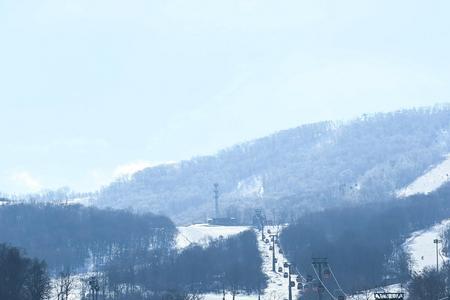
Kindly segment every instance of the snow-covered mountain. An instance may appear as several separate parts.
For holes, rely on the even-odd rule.
[[[219,183],[221,214],[234,216],[249,221],[255,207],[262,207],[273,214],[269,217],[289,219],[290,215],[314,209],[361,201],[377,201],[390,198],[397,193],[407,195],[411,192],[401,192],[402,187],[407,186],[432,166],[440,164],[450,151],[450,106],[440,106],[432,108],[409,110],[365,116],[349,122],[325,122],[306,125],[225,149],[213,156],[199,157],[169,165],[148,168],[136,173],[128,180],[119,180],[100,191],[93,201],[94,205],[121,208],[129,208],[166,214],[179,223],[196,221],[201,222],[213,215],[213,183]],[[409,191],[414,188],[405,188]]]

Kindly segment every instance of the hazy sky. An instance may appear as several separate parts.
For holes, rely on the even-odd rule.
[[[373,0],[338,1],[192,0],[0,0],[0,191],[20,193],[64,186],[83,191],[95,189],[119,174],[141,166],[185,159],[198,155],[209,154],[233,144],[306,123],[328,119],[348,119],[364,113],[450,102],[450,1],[413,1]]]

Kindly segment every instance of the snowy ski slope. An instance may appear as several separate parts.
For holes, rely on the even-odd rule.
[[[287,268],[283,267],[284,262],[288,262],[284,255],[279,253],[280,248],[275,244],[275,249],[276,257],[278,261],[276,265],[276,272],[272,272],[272,252],[269,248],[272,243],[267,244],[261,240],[259,231],[258,245],[263,261],[263,271],[268,277],[268,286],[264,291],[261,299],[266,300],[271,300],[280,299],[278,300],[288,299],[288,288],[289,284],[288,279],[283,277],[283,273],[287,272]],[[269,230],[273,233],[280,233],[281,228],[273,226],[265,227],[265,233],[267,237],[267,230]],[[296,286],[292,288],[292,299],[297,299],[299,294]],[[296,283],[296,274],[290,279]],[[283,272],[278,272],[279,267],[283,268]]]
[[[432,240],[439,238],[440,240],[442,234],[450,225],[450,218],[425,230],[416,231],[407,239],[403,245],[404,249],[411,255],[412,265],[411,267],[413,272],[421,273],[426,268],[432,267],[433,269],[436,265],[436,254],[435,245]],[[398,284],[387,286],[361,292],[350,297],[347,299],[358,300],[373,300],[373,292],[404,292],[407,297],[405,287]],[[441,254],[439,258],[440,265],[444,259],[446,261],[449,259]],[[441,249],[443,245],[439,245],[439,249]]]
[[[436,263],[436,252],[435,245],[432,241],[437,238],[440,239],[443,233],[450,225],[450,219],[447,219],[436,225],[428,229],[420,231],[414,232],[411,237],[407,239],[403,246],[411,255],[412,263],[412,270],[416,272],[421,272],[424,268],[429,267],[435,267]],[[442,252],[439,258],[441,264],[443,259],[447,262],[448,258],[443,256]],[[442,248],[441,243],[438,247]]]
[[[446,159],[442,162],[428,171],[426,173],[419,177],[406,187],[396,191],[396,195],[398,198],[402,198],[410,196],[417,194],[427,194],[432,192],[440,187],[444,184],[449,181],[450,177],[450,155],[447,155]]]
[[[261,238],[261,232],[257,230],[258,241],[258,245],[263,261],[263,271],[268,277],[268,285],[261,295],[261,300],[279,300],[288,299],[288,279],[283,277],[283,273],[288,270],[282,265],[287,261],[283,254],[279,254],[279,248],[277,245],[275,251],[278,262],[276,265],[276,271],[281,267],[283,272],[272,272],[272,252],[269,248],[272,243],[265,243]],[[250,227],[242,226],[212,226],[205,224],[198,224],[179,228],[180,235],[177,238],[177,247],[181,249],[188,246],[191,243],[205,243],[211,238],[228,237],[250,229]],[[223,300],[223,294],[204,294],[204,300]],[[258,295],[245,295],[237,294],[235,300],[254,300],[258,299]],[[292,287],[292,298],[297,300],[299,293],[296,287]],[[265,232],[267,237],[267,229],[274,233],[278,231],[282,228],[272,227],[266,227]],[[232,299],[232,294],[226,294],[224,299]],[[291,277],[291,281],[296,281],[296,274]]]
[[[247,226],[218,226],[206,224],[194,224],[194,225],[178,227],[179,232],[176,241],[176,246],[178,249],[182,249],[188,246],[193,243],[202,245],[206,245],[210,239],[224,238],[241,233],[241,232],[251,229]]]

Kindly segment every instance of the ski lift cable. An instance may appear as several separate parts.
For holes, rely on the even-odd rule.
[[[306,282],[306,277],[298,270],[297,266],[294,266],[294,268],[299,277],[301,277],[302,281],[305,282]],[[284,252],[282,253],[285,253],[281,246],[278,247]]]
[[[302,281],[306,281],[306,278],[301,274],[296,266],[295,265],[295,270],[299,277],[301,277]]]
[[[306,277],[304,276],[303,275],[298,269],[296,265],[295,267],[294,267],[297,274],[299,274],[297,275],[301,277],[303,282],[306,282]],[[280,245],[278,246],[280,250],[281,249],[283,252],[285,256],[286,253],[282,247],[280,242]],[[279,232],[277,229],[277,234],[278,236]]]
[[[301,277],[302,281],[304,282],[306,281],[306,277],[304,276],[303,275],[298,269],[297,266],[294,266],[294,268],[299,277]],[[281,246],[278,247],[284,252],[282,253],[285,253]]]
[[[317,277],[319,281],[330,296],[333,300],[338,300],[329,290],[320,278],[320,277],[317,272],[314,265],[312,264],[314,272],[315,272],[316,276]]]
[[[306,281],[306,277],[299,271],[297,267],[295,267],[295,269],[297,273],[302,279],[304,281]]]
[[[304,276],[303,275],[298,269],[297,266],[294,266],[294,268],[296,272],[298,275],[299,276],[300,276],[303,282],[306,282],[306,277]],[[286,253],[282,247],[281,246],[281,242],[279,247],[283,252],[285,255]]]
[[[328,267],[332,276],[334,279],[340,291],[347,297],[348,297],[348,296],[342,288],[340,284],[336,278],[332,269],[330,265],[328,265]]]
[[[320,277],[317,272],[317,270],[316,270],[314,265],[312,264],[314,272],[315,272],[316,276],[321,284],[330,296],[332,299],[337,300],[337,299],[329,290],[324,283],[320,278]]]

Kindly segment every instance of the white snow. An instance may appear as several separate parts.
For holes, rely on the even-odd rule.
[[[218,226],[206,224],[195,224],[190,226],[178,227],[179,233],[176,240],[177,249],[181,249],[186,247],[193,243],[202,245],[206,245],[210,239],[224,238],[241,233],[241,232],[251,229],[247,226]]]
[[[288,270],[282,266],[286,260],[283,254],[280,254],[278,246],[276,246],[275,251],[278,262],[275,267],[277,271],[279,266],[283,267],[283,272],[272,272],[272,252],[269,248],[272,243],[267,244],[261,240],[261,232],[257,232],[258,241],[258,245],[263,261],[263,271],[268,277],[268,287],[262,293],[261,300],[281,300],[288,299],[288,279],[283,277],[283,273]],[[195,224],[190,226],[178,227],[179,233],[177,237],[177,248],[181,249],[186,247],[193,243],[202,245],[206,245],[210,239],[214,239],[222,237],[226,238],[239,233],[251,229],[247,226],[217,226],[206,224]],[[76,286],[70,300],[78,300],[81,287],[82,278],[86,278],[87,273],[81,276],[76,276]],[[237,294],[235,297],[236,300],[254,300],[258,299],[258,295],[253,295]],[[204,294],[204,300],[223,300],[223,294]],[[292,288],[292,299],[297,299],[299,294],[296,286]],[[268,229],[274,232],[280,231],[281,227],[270,226],[265,228],[266,234]],[[224,298],[228,300],[232,299],[232,295],[228,292]],[[296,274],[291,277],[292,281],[296,282]]]
[[[84,196],[82,197],[78,197],[69,199],[64,202],[67,204],[80,204],[84,206],[90,206],[92,203],[92,197],[88,196]]]
[[[396,197],[401,198],[411,196],[417,194],[427,194],[437,189],[450,180],[450,155],[447,155],[446,159],[442,162],[428,171],[426,173],[419,177],[406,187],[396,191]]]
[[[281,300],[288,299],[288,286],[289,284],[288,279],[283,277],[283,273],[288,269],[283,267],[283,263],[287,261],[283,254],[279,254],[279,247],[275,246],[276,257],[278,261],[276,265],[276,271],[281,267],[283,268],[283,272],[273,272],[272,269],[272,252],[269,248],[272,243],[267,244],[261,240],[261,231],[257,232],[258,241],[258,245],[263,261],[263,271],[268,277],[268,287],[262,292],[261,299],[264,300]],[[221,294],[203,294],[205,300],[223,300],[223,295]],[[251,300],[258,299],[258,295],[243,295],[239,294],[234,298],[237,300]],[[271,226],[265,228],[265,234],[268,239],[267,230],[271,230],[272,234],[277,232],[282,228],[280,227]],[[292,288],[292,299],[298,299],[299,291],[296,286]],[[226,300],[232,299],[232,295],[228,293],[225,297]],[[296,282],[296,274],[291,277],[292,281]]]
[[[81,296],[83,281],[90,277],[91,276],[95,274],[93,273],[88,272],[86,273],[72,275],[73,283],[72,282],[72,287],[69,294],[69,300],[80,300]],[[51,284],[53,288],[52,293],[50,297],[50,300],[56,300],[58,299],[57,294],[59,278],[52,278],[51,280]]]
[[[238,182],[236,189],[236,192],[238,196],[245,197],[257,197],[259,198],[263,197],[264,193],[264,185],[262,176],[252,176],[250,177]]]
[[[429,267],[434,267],[436,264],[436,250],[435,245],[433,242],[434,239],[440,239],[443,233],[450,225],[450,219],[447,219],[438,224],[433,226],[429,229],[415,232],[406,241],[403,246],[411,255],[412,265],[412,270],[416,272],[421,272],[424,268]],[[442,260],[447,260],[449,259],[442,254],[438,257],[441,265]],[[442,244],[439,244],[439,252],[441,252]]]
[[[204,300],[223,300],[223,294],[204,294],[203,296],[202,294]],[[237,294],[235,297],[236,300],[257,300],[259,296],[255,295],[245,295]],[[232,295],[228,293],[226,293],[225,298],[227,300],[232,299]]]
[[[267,244],[261,240],[259,231],[258,237],[259,245],[258,245],[263,261],[263,271],[268,277],[268,286],[264,291],[261,299],[267,300],[271,300],[278,299],[276,300],[288,299],[288,288],[289,284],[288,279],[283,277],[283,273],[287,271],[287,268],[284,268],[283,265],[287,260],[284,255],[279,253],[279,247],[275,244],[275,249],[276,257],[278,261],[276,265],[276,272],[272,272],[272,252],[269,248],[272,243]],[[274,226],[270,226],[265,228],[265,233],[267,237],[267,230],[271,230],[272,233],[280,232],[280,228]],[[292,288],[292,299],[297,299],[299,294],[296,286]],[[283,267],[283,271],[282,273],[277,272],[279,267]],[[290,279],[296,283],[296,274]]]

